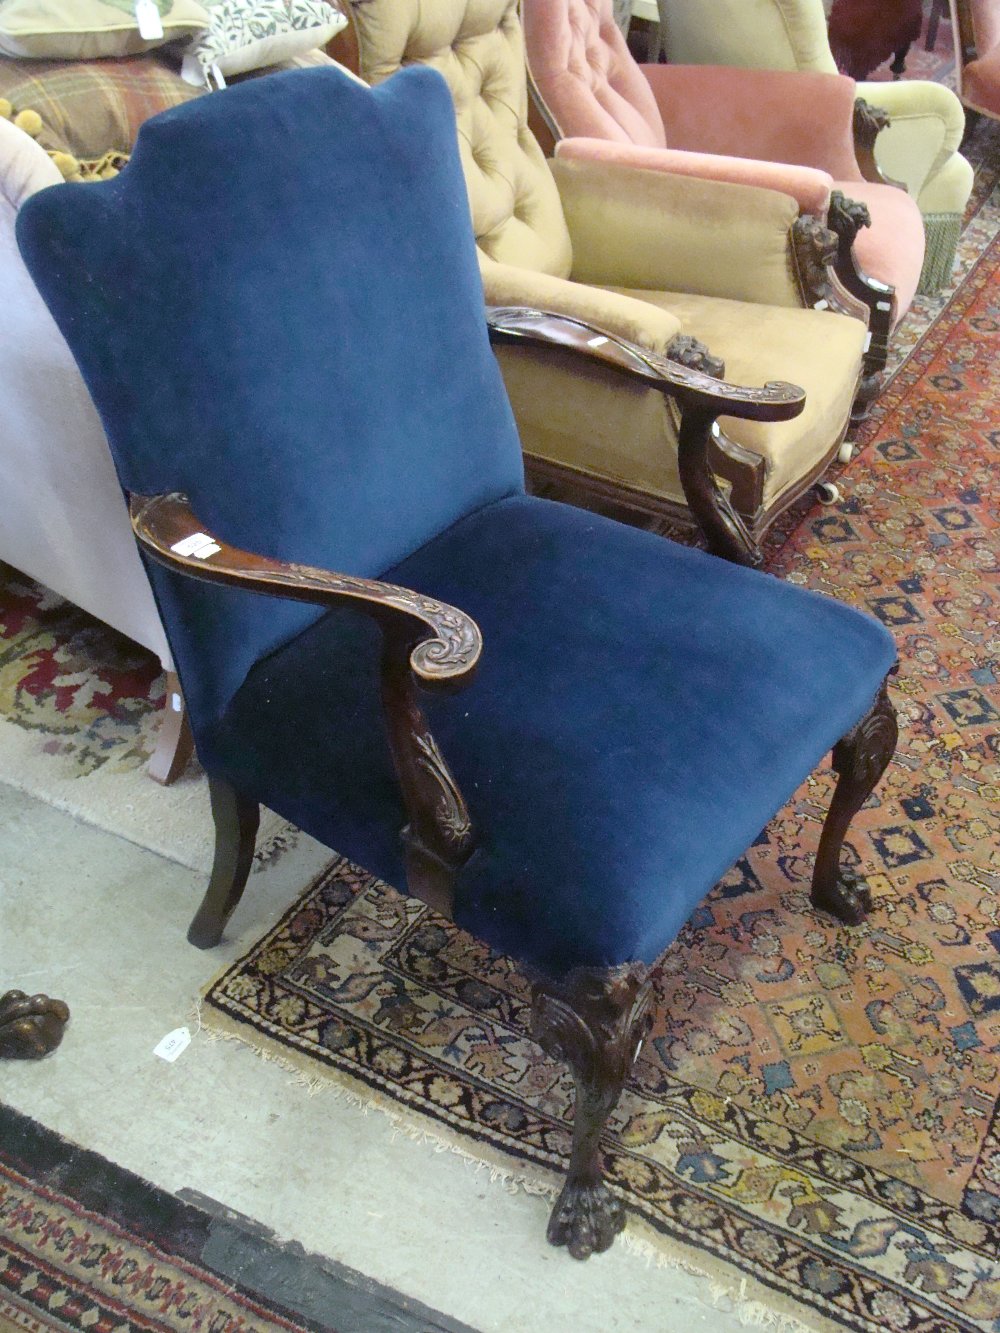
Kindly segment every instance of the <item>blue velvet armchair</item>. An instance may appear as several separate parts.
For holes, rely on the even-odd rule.
[[[569,1062],[578,1085],[572,1160],[548,1235],[579,1258],[608,1246],[625,1219],[603,1179],[599,1141],[649,1022],[651,968],[693,909],[831,747],[840,781],[818,846],[813,903],[856,923],[868,908],[866,888],[839,865],[845,830],[891,758],[897,729],[884,682],[896,659],[892,639],[873,619],[832,600],[582,510],[525,494],[518,437],[491,350],[448,89],[435,71],[414,67],[370,91],[333,69],[297,71],[233,88],[161,115],[143,126],[132,162],[114,182],[43,190],[22,209],[17,230],[26,263],[67,338],[100,411],[185,691],[199,756],[208,774],[218,842],[211,882],[188,936],[202,948],[217,942],[247,878],[261,802],[518,960],[534,981],[533,1033],[546,1051]],[[545,311],[491,311],[493,336],[575,346],[677,400],[687,478],[728,519],[706,457],[718,412],[782,418],[801,410],[802,394],[787,384],[744,391]]]

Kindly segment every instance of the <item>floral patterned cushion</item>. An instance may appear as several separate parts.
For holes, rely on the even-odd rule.
[[[346,25],[347,20],[339,9],[323,0],[208,0],[210,27],[189,46],[184,60],[183,75],[191,84],[209,84],[210,71],[228,76],[289,60],[326,43]]]

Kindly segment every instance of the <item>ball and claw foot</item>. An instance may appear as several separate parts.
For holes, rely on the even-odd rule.
[[[813,890],[813,905],[818,909],[825,910],[847,925],[860,925],[873,909],[873,900],[870,888],[865,880],[849,868],[841,868],[837,880],[829,887],[821,891]]]
[[[589,1185],[567,1181],[552,1211],[547,1230],[547,1240],[554,1246],[566,1246],[571,1256],[578,1260],[586,1260],[591,1254],[602,1252],[610,1248],[616,1235],[625,1227],[626,1215],[624,1206],[603,1183]]]
[[[69,1015],[69,1009],[63,1002],[41,994],[30,996],[21,991],[13,990],[0,996],[0,1058],[39,1059],[50,1053],[60,1044]]]

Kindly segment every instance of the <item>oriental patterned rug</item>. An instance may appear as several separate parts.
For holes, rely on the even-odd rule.
[[[180,1201],[91,1153],[70,1144],[6,1108],[0,1107],[0,1329],[5,1333],[320,1333],[320,1325],[295,1317],[245,1285],[212,1270],[201,1258],[213,1223],[200,1209]]]
[[[849,930],[809,910],[807,880],[833,783],[827,771],[810,779],[694,915],[656,973],[657,1022],[603,1143],[609,1179],[629,1203],[631,1233],[737,1287],[741,1280],[771,1310],[792,1312],[809,1327],[930,1333],[1000,1330],[1000,606],[997,478],[1000,473],[1000,252],[993,209],[982,207],[972,225],[992,231],[984,252],[965,254],[965,277],[916,341],[860,437],[864,450],[843,470],[841,503],[792,515],[771,546],[770,568],[780,577],[836,595],[877,615],[898,637],[902,667],[893,691],[902,724],[898,756],[850,834],[850,855],[868,874],[877,904],[868,924]],[[528,1040],[526,987],[510,962],[343,860],[319,878],[259,945],[217,979],[206,995],[204,1022],[263,1047],[316,1077],[345,1081],[365,1099],[544,1190],[554,1186],[571,1144],[572,1088],[568,1075]]]

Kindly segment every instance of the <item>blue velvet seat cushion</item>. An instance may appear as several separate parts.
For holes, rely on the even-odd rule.
[[[654,960],[676,935],[690,913],[830,748],[866,712],[896,653],[892,639],[876,621],[838,602],[575,508],[521,495],[495,502],[467,516],[382,576],[449,602],[476,617],[486,646],[474,684],[453,695],[424,695],[436,737],[462,788],[480,833],[480,847],[458,877],[456,921],[495,947],[553,976],[575,966]],[[405,890],[398,830],[406,823],[382,729],[377,689],[378,637],[369,620],[335,609],[252,669],[221,722],[198,742],[204,762],[318,838]]]

